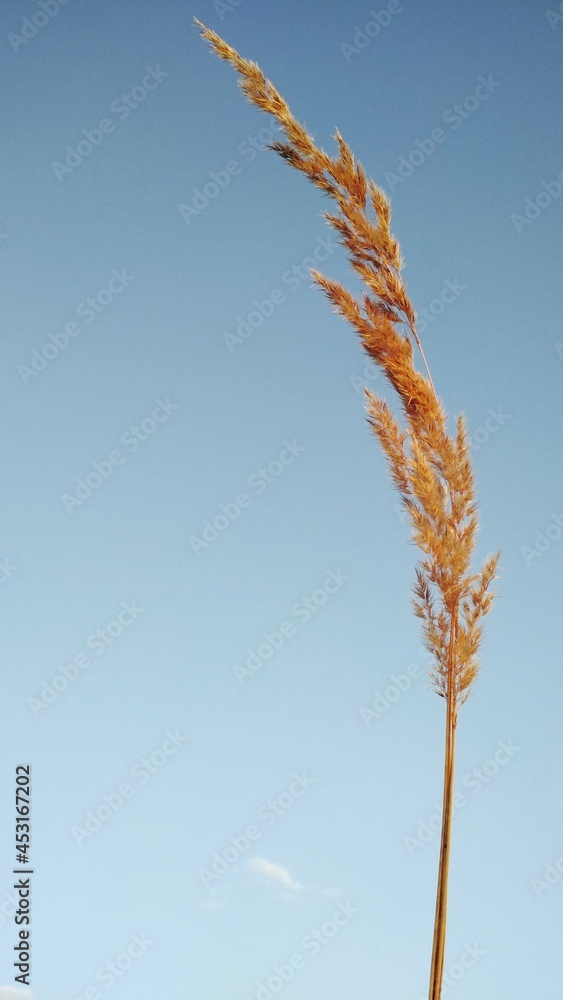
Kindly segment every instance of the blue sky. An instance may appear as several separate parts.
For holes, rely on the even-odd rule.
[[[34,1000],[132,1000],[152,996],[206,1000],[418,999],[425,996],[433,925],[445,707],[427,685],[427,663],[409,601],[416,556],[363,411],[362,387],[383,388],[350,331],[310,286],[311,264],[354,287],[345,258],[322,217],[326,202],[264,147],[273,123],[243,100],[230,67],[213,58],[192,24],[196,15],[260,65],[322,145],[330,149],[335,126],[393,202],[393,227],[406,260],[405,274],[435,383],[450,415],[465,412],[472,437],[481,519],[477,559],[502,548],[501,593],[487,624],[480,677],[460,717],[445,996],[465,1000],[562,1000],[563,857],[561,790],[561,586],[563,559],[563,339],[561,301],[563,194],[561,119],[563,12],[550,2],[399,3],[191,0],[159,3],[5,0],[0,15],[4,148],[0,187],[1,310],[3,696],[1,702],[0,999],[30,1000],[14,993],[13,791],[16,765],[32,763],[32,989]]]

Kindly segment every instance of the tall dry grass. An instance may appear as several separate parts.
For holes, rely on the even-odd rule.
[[[446,700],[446,725],[442,824],[429,990],[429,1000],[441,1000],[445,949],[448,879],[451,836],[456,734],[459,706],[465,702],[479,668],[478,653],[483,633],[482,618],[489,612],[494,596],[489,587],[497,572],[499,552],[487,558],[479,572],[473,573],[471,565],[478,525],[476,496],[468,436],[463,415],[457,418],[455,435],[448,432],[446,415],[435,390],[416,328],[416,314],[401,276],[403,263],[398,242],[390,232],[390,204],[385,194],[367,175],[338,131],[335,135],[337,154],[332,157],[318,147],[256,63],[242,58],[234,48],[196,19],[202,34],[220,58],[227,60],[239,74],[239,84],[251,103],[275,117],[285,140],[272,142],[270,147],[334,201],[336,211],[324,213],[346,250],[352,267],[367,288],[359,300],[340,284],[315,270],[310,273],[335,308],[356,329],[365,350],[378,365],[395,393],[402,419],[402,424],[385,400],[366,390],[368,419],[386,456],[390,475],[412,525],[412,537],[424,555],[416,569],[413,610],[421,620],[425,646],[434,657],[430,676],[435,691]],[[414,367],[412,339],[419,349],[425,369],[424,375]]]

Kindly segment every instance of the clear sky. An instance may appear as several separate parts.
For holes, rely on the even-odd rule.
[[[454,1000],[563,1000],[563,876],[561,710],[563,520],[562,121],[563,13],[551,0],[475,0],[471,3],[264,0],[159,2],[4,0],[0,12],[3,165],[0,173],[2,698],[0,712],[0,983],[14,987],[14,767],[32,764],[32,989],[34,1000],[273,1000],[417,1000],[425,996],[433,925],[445,705],[431,690],[409,594],[417,556],[363,411],[362,385],[382,389],[351,332],[309,283],[310,264],[354,286],[344,255],[321,216],[327,202],[273,154],[259,151],[272,136],[272,121],[243,101],[231,69],[211,55],[192,24],[196,15],[261,65],[320,143],[330,150],[335,126],[389,196],[434,381],[450,415],[465,411],[473,439],[481,519],[478,559],[501,547],[500,597],[488,621],[480,676],[460,718],[446,967]],[[1,1000],[29,999],[0,989]]]

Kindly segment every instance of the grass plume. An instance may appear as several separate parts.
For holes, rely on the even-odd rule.
[[[483,617],[489,612],[494,596],[490,588],[496,575],[500,553],[488,557],[477,573],[472,568],[478,520],[470,446],[463,416],[457,418],[455,433],[448,432],[446,413],[436,393],[416,327],[416,314],[402,278],[403,261],[398,242],[390,231],[391,209],[386,195],[365,172],[338,130],[335,134],[336,152],[332,157],[318,146],[256,63],[243,58],[217,34],[196,21],[203,35],[218,56],[233,65],[245,96],[260,109],[274,116],[283,136],[268,146],[291,166],[300,171],[334,203],[334,210],[325,212],[365,290],[357,299],[343,285],[313,269],[311,275],[337,312],[354,327],[367,354],[376,362],[392,388],[400,419],[384,399],[366,390],[368,420],[385,454],[389,472],[412,527],[412,538],[423,554],[415,573],[413,612],[421,619],[424,644],[433,656],[430,676],[434,690],[446,700],[446,723],[442,825],[429,991],[429,1000],[440,1000],[444,966],[449,862],[452,822],[456,731],[459,707],[466,701],[479,668],[478,654],[483,632]],[[420,352],[424,373],[414,366],[414,346]]]

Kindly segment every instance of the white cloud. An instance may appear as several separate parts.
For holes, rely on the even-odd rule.
[[[335,897],[340,896],[341,892],[340,888],[336,887],[330,887],[325,889],[321,890],[320,895],[326,897]]]
[[[264,881],[274,884],[286,890],[290,890],[293,892],[299,892],[303,890],[303,885],[294,879],[287,868],[261,857],[254,857],[248,860],[247,866],[250,870],[262,877]]]
[[[30,990],[18,988],[11,986],[0,986],[0,1000],[33,1000],[33,996]]]
[[[211,911],[220,910],[224,908],[224,904],[219,902],[211,901],[204,901],[201,907],[205,910]],[[0,1000],[2,1000],[1,995]]]

